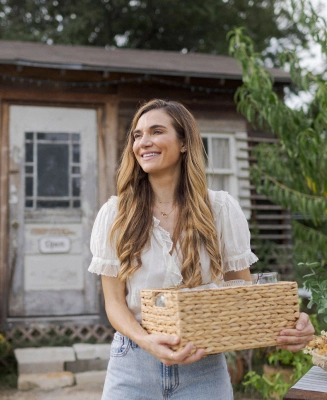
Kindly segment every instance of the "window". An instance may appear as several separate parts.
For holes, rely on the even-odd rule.
[[[25,132],[25,207],[30,209],[53,208],[80,208],[81,204],[81,171],[80,148],[80,134],[76,133],[59,133]]]
[[[206,154],[206,170],[208,183],[208,187],[213,190],[224,190],[233,193],[235,184],[235,167],[236,161],[234,151],[234,141],[232,135],[226,134],[215,134],[201,134]]]

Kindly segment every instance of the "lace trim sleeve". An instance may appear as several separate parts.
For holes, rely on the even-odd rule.
[[[102,275],[114,277],[117,277],[119,269],[119,262],[117,261],[111,261],[105,260],[101,258],[93,256],[91,263],[88,269],[89,272],[99,274],[97,275]]]
[[[257,261],[258,261],[258,257],[250,250],[247,250],[244,254],[240,255],[239,258],[230,259],[226,261],[224,261],[224,272],[237,271],[243,270],[247,268]]]

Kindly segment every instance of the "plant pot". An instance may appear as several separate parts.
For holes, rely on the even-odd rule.
[[[237,355],[233,362],[227,364],[228,366],[228,371],[230,376],[231,382],[233,385],[237,384],[241,382],[244,375],[244,366],[242,357],[239,355]]]
[[[266,364],[264,364],[263,369],[264,373],[268,378],[272,375],[276,375],[276,374],[280,373],[281,378],[286,382],[289,383],[293,383],[291,377],[294,373],[294,368],[290,367],[286,367],[282,366],[276,367]]]

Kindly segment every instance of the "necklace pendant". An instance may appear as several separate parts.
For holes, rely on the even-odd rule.
[[[167,218],[168,216],[169,215],[163,212],[161,212],[161,214],[163,218]]]

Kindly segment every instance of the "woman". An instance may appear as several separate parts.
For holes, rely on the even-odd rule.
[[[233,395],[224,355],[218,354],[205,357],[204,349],[194,349],[191,342],[176,353],[170,349],[180,341],[178,337],[147,333],[141,326],[140,289],[176,286],[182,284],[193,287],[221,280],[242,279],[250,281],[249,265],[258,259],[250,250],[250,238],[247,222],[237,202],[225,192],[214,192],[207,189],[202,141],[193,116],[179,103],[153,99],[138,110],[133,120],[119,170],[117,187],[118,197],[112,197],[99,211],[92,233],[91,246],[93,257],[89,270],[102,275],[102,282],[107,314],[112,326],[117,330],[111,348],[111,353],[102,400],[130,399],[134,400],[181,399],[232,399]],[[296,329],[289,329],[280,333],[279,340],[282,348],[297,351],[302,348],[312,339],[313,329],[306,314],[301,314]]]

